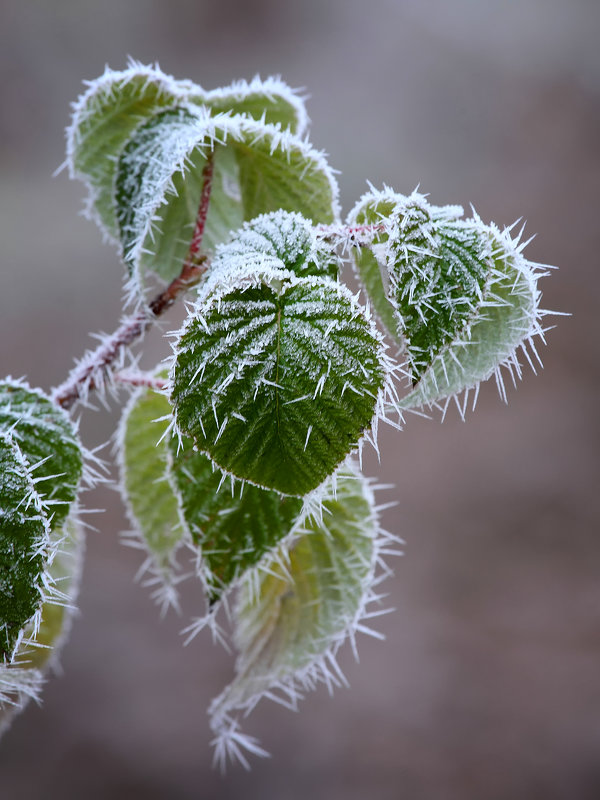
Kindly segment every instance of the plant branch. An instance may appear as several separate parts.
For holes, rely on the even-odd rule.
[[[155,374],[137,371],[124,371],[115,372],[113,377],[116,382],[126,384],[137,387],[146,387],[158,390],[164,389],[168,382],[165,379],[156,377]]]
[[[68,410],[78,401],[86,399],[91,390],[102,389],[115,364],[121,365],[121,360],[126,348],[136,340],[142,337],[157,319],[184,293],[199,280],[208,268],[208,257],[200,252],[208,211],[214,171],[214,153],[210,152],[202,174],[202,190],[195,227],[190,246],[179,275],[143,309],[123,321],[117,330],[109,336],[103,338],[99,346],[93,351],[87,353],[77,364],[64,383],[54,389],[52,396],[54,403]]]

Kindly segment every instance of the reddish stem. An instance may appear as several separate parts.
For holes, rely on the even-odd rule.
[[[195,228],[189,248],[188,254],[184,262],[184,266],[196,264],[199,257],[209,206],[214,173],[214,151],[211,151],[207,158],[202,174],[202,191],[197,215]]]
[[[67,410],[90,391],[97,388],[105,373],[118,357],[123,349],[142,336],[146,331],[178,298],[182,294],[199,280],[208,267],[207,257],[200,252],[209,206],[214,170],[214,153],[210,152],[202,173],[202,190],[195,227],[191,243],[180,273],[166,288],[152,300],[147,308],[124,320],[118,329],[73,369],[66,381],[53,391],[53,401]]]
[[[151,374],[140,372],[130,372],[122,371],[114,374],[114,380],[120,383],[123,383],[138,387],[144,386],[158,390],[164,389],[167,384],[166,379],[158,378]]]

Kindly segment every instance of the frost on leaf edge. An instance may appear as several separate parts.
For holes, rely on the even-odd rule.
[[[246,96],[261,92],[272,98],[278,94],[295,110],[297,127],[292,135],[301,140],[306,138],[310,121],[301,91],[290,88],[279,76],[269,76],[263,80],[257,75],[249,81],[239,79],[228,86],[207,91],[188,79],[178,79],[162,71],[158,63],[146,65],[129,57],[127,68],[123,70],[114,70],[106,65],[103,74],[95,79],[83,81],[86,88],[71,105],[71,120],[65,131],[66,145],[66,157],[61,169],[66,166],[70,178],[81,180],[88,193],[84,201],[83,215],[97,225],[101,232],[104,240],[120,248],[119,236],[110,231],[94,207],[99,193],[87,174],[75,167],[75,157],[79,127],[89,112],[88,107],[100,93],[109,93],[112,86],[117,83],[125,84],[135,78],[144,77],[158,84],[161,92],[172,96],[174,103],[165,106],[163,110],[174,109],[185,105],[197,108],[199,103],[226,99],[230,97],[240,101]],[[116,170],[113,179],[113,197],[116,177]],[[230,112],[220,112],[224,116],[232,116]],[[142,119],[139,124],[143,125],[148,119]]]

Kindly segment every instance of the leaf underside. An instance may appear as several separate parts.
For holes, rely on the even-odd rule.
[[[166,437],[161,440],[169,424],[170,404],[164,396],[150,389],[140,389],[134,394],[123,415],[120,440],[121,480],[128,508],[134,524],[139,531],[146,548],[159,572],[169,581],[172,570],[172,557],[183,536],[183,529],[180,522],[178,501],[168,476],[168,448]]]
[[[293,683],[297,682],[301,688],[319,679],[319,666],[328,652],[333,655],[348,633],[353,630],[362,612],[372,577],[376,544],[377,524],[370,493],[363,478],[353,469],[344,467],[336,475],[324,486],[322,515],[309,515],[299,529],[292,545],[284,544],[242,582],[234,613],[234,640],[239,653],[235,679],[212,704],[209,712],[217,729],[232,710],[252,707],[262,694],[279,689],[294,697]]]
[[[377,315],[390,335],[395,339],[398,334],[395,310],[388,297],[389,280],[385,264],[381,264],[374,254],[370,246],[364,246],[352,250],[354,263],[359,277],[365,288]],[[376,225],[391,215],[395,207],[394,200],[379,200],[375,202],[363,201],[349,216],[348,221],[350,225]],[[374,243],[379,244],[387,242],[389,234],[382,232],[373,237]],[[385,277],[381,270],[385,270]]]
[[[151,389],[141,389],[135,393],[124,415],[122,441],[121,473],[126,500],[132,517],[153,560],[166,581],[173,577],[172,557],[186,530],[201,554],[203,579],[212,604],[247,569],[255,564],[289,532],[302,507],[302,499],[281,496],[275,492],[237,483],[232,487],[207,456],[194,450],[190,439],[184,438],[181,448],[175,439],[158,441],[167,427],[170,405],[165,397]]]

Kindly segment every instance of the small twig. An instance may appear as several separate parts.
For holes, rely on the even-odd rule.
[[[90,391],[99,388],[110,368],[119,358],[127,346],[145,334],[149,327],[186,291],[198,281],[208,268],[208,257],[200,252],[208,212],[214,169],[214,153],[210,152],[202,173],[203,183],[196,223],[191,243],[180,273],[167,287],[152,300],[147,308],[124,320],[117,330],[107,338],[93,351],[87,354],[73,369],[64,383],[54,389],[52,396],[53,402],[68,410],[79,400],[86,398]]]
[[[154,375],[150,373],[142,372],[124,371],[114,373],[113,378],[116,382],[138,387],[146,387],[158,390],[164,389],[167,384],[166,379],[158,378]]]
[[[196,225],[184,266],[196,264],[199,257],[208,211],[212,187],[214,171],[214,150],[207,156],[207,160],[202,173],[202,191],[196,221]]]

